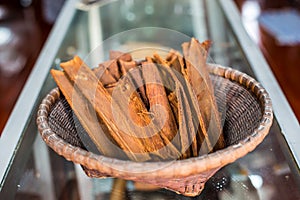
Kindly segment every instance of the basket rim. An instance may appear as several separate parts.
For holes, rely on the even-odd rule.
[[[268,93],[255,79],[244,73],[234,69],[215,64],[207,64],[210,73],[233,81],[243,86],[251,92],[259,100],[262,110],[262,118],[253,133],[238,143],[212,153],[196,157],[180,160],[157,162],[138,162],[127,160],[122,160],[115,158],[110,158],[102,155],[98,155],[78,147],[73,146],[65,141],[53,132],[49,127],[47,117],[51,106],[60,95],[59,89],[57,87],[51,90],[43,99],[38,109],[36,122],[41,136],[48,146],[52,148],[55,152],[69,160],[82,165],[90,169],[94,169],[108,176],[121,177],[131,177],[134,173],[134,179],[139,177],[156,178],[164,179],[169,178],[178,178],[190,176],[209,171],[218,169],[237,160],[255,149],[257,145],[261,143],[268,133],[273,122],[273,114],[272,103]]]

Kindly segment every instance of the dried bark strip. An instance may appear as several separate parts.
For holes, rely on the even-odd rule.
[[[179,132],[181,147],[180,152],[181,150],[181,159],[184,159],[192,156],[193,155],[189,148],[192,142],[190,142],[190,133],[194,136],[193,129],[189,131],[187,128],[186,118],[182,107],[182,102],[179,102],[183,99],[181,98],[180,97],[180,85],[181,87],[180,81],[173,71],[169,66],[165,60],[157,54],[154,54],[152,59],[151,57],[151,61],[152,60],[156,63],[164,67],[165,70],[162,70],[165,77],[168,77],[168,80],[165,79],[165,83],[169,85],[169,87],[172,86],[172,91],[175,91],[175,96],[177,101],[178,102],[174,101],[170,104],[173,106],[173,110],[178,113],[177,120],[177,121]],[[150,58],[147,59],[150,60]]]
[[[136,91],[130,78],[127,75],[122,77],[119,81],[117,86],[114,90],[113,95],[113,103],[118,104],[123,110],[124,115],[117,116],[117,121],[123,121],[127,120],[134,133],[138,135],[144,142],[145,147],[150,154],[155,156],[154,159],[158,160],[177,159],[180,155],[179,151],[171,144],[167,144],[164,142],[166,139],[163,134],[161,134],[160,130],[150,116],[151,114],[146,108]]]
[[[168,96],[168,100],[170,105],[173,112],[174,117],[176,122],[177,122],[177,128],[178,126],[178,120],[179,122],[178,115],[179,115],[178,112],[178,100],[176,95],[174,91],[172,91]]]
[[[125,53],[118,51],[110,51],[110,60],[104,62],[99,64],[99,65],[97,68],[93,69],[94,72],[98,78],[105,87],[114,83],[115,83],[121,78],[122,74],[118,64],[119,61],[124,61],[128,62],[132,61],[132,58],[130,54],[129,53]]]
[[[150,108],[150,112],[154,112],[154,123],[158,125],[161,129],[160,130],[160,134],[164,141],[165,145],[172,143],[176,148],[175,153],[180,157],[180,153],[177,149],[180,149],[180,145],[175,138],[178,132],[176,122],[168,100],[164,85],[158,68],[155,63],[151,62],[143,62],[142,65],[143,76],[145,81],[146,88],[146,92],[149,102]]]
[[[169,67],[166,61],[158,55],[154,54],[155,61],[165,67],[168,72],[174,81],[175,87],[176,88],[175,93],[177,97],[178,101],[177,109],[178,111],[178,120],[181,142],[182,154],[182,159],[192,156],[199,156],[198,152],[200,144],[202,144],[202,148],[208,148],[207,145],[208,145],[205,139],[202,134],[197,134],[199,130],[199,122],[197,118],[197,114],[195,113],[196,109],[195,108],[197,103],[194,99],[188,88],[186,81],[183,76],[176,71]],[[191,145],[191,152],[189,152],[189,148]]]
[[[130,61],[118,60],[118,65],[120,70],[122,74],[123,75],[124,75],[130,70],[136,67],[137,65],[138,64],[134,61]]]
[[[174,69],[180,73],[183,71],[184,67],[184,61],[182,56],[179,52],[172,49],[171,49],[166,58],[167,63],[170,67]]]
[[[124,73],[123,75],[127,75],[135,87],[138,93],[146,108],[149,108],[149,104],[148,99],[146,94],[144,81],[142,75],[142,70],[140,65],[138,66],[136,62],[134,62],[134,66],[132,62],[127,62],[120,60],[119,63],[120,69],[123,69]],[[124,70],[127,68],[127,69],[129,68],[129,70]],[[127,67],[128,65],[132,67],[128,67]]]
[[[182,45],[185,62],[185,70],[183,73],[191,85],[194,92],[197,98],[198,102],[199,109],[201,113],[201,116],[199,116],[201,127],[204,134],[206,131],[209,138],[210,143],[214,145],[213,147],[215,151],[216,150],[221,149],[225,147],[225,141],[222,132],[220,117],[218,111],[211,82],[209,76],[206,66],[207,51],[210,45],[210,41],[206,41],[200,44],[199,41],[194,38],[193,37],[189,43],[183,43]]]
[[[166,66],[166,68],[169,72],[171,76],[174,80],[175,88],[175,95],[177,98],[173,104],[177,102],[176,108],[178,113],[178,122],[179,130],[181,141],[181,148],[182,155],[181,159],[190,158],[188,157],[194,156],[194,157],[198,156],[198,148],[202,142],[202,146],[206,146],[203,136],[202,138],[197,138],[197,135],[199,123],[196,116],[194,102],[191,97],[189,93],[184,79],[182,76]]]
[[[104,86],[114,83],[115,83],[120,79],[121,75],[119,71],[117,61],[115,60],[109,60],[99,64],[99,66],[98,67],[93,69],[93,71],[98,79],[99,79]]]
[[[109,53],[109,59],[112,60],[114,59],[119,60],[125,61],[129,62],[132,61],[132,57],[130,53],[126,53],[119,51],[115,51],[111,50]]]
[[[198,156],[197,145],[197,126],[195,126],[192,111],[193,107],[192,109],[187,101],[186,97],[185,92],[182,87],[180,87],[177,83],[176,88],[176,92],[178,100],[178,117],[179,129],[181,137],[182,145],[182,159],[185,159],[194,156],[194,157]]]
[[[165,130],[160,130],[156,127],[159,126],[159,122],[151,120],[149,123],[148,113],[146,109],[150,107],[150,103],[148,97],[146,93],[145,78],[143,78],[143,66],[138,66],[138,63],[134,61],[127,62],[123,60],[119,60],[118,62],[121,73],[122,71],[123,78],[119,82],[120,85],[126,85],[128,94],[122,96],[130,96],[132,104],[129,104],[130,117],[140,126],[144,127],[147,126],[145,129],[147,137],[153,142],[153,146],[150,144],[146,145],[149,147],[149,151],[153,152],[156,151],[156,154],[164,159],[176,159],[180,156],[180,152],[176,148],[176,143],[175,145],[169,142],[170,138],[165,134]],[[144,119],[139,122],[135,119]],[[173,122],[174,120],[173,114],[171,115]],[[135,88],[132,91],[129,89],[133,87]],[[134,90],[138,91],[139,97],[137,94]],[[170,131],[173,131],[174,128],[171,128]],[[135,116],[138,113],[139,117]],[[147,114],[147,117],[142,115]],[[176,121],[175,123],[175,129],[176,127]],[[176,132],[172,133],[176,135]],[[114,98],[117,99],[122,99],[120,98]],[[121,101],[124,103],[125,101]],[[140,131],[143,132],[144,130]],[[126,82],[126,84],[123,83]]]
[[[145,131],[141,131],[131,124],[131,118],[126,117],[125,113],[128,113],[128,106],[124,107],[120,105],[121,100],[128,98],[128,94],[116,99],[120,102],[115,104],[114,110],[117,114],[114,116],[111,109],[112,97],[108,93],[100,82],[98,82],[96,77],[88,67],[81,61],[79,57],[75,57],[73,60],[66,63],[61,64],[66,73],[70,79],[75,85],[91,103],[101,119],[104,121],[117,144],[123,149],[124,149],[130,158],[137,161],[143,161],[151,159],[149,153],[164,159],[172,159],[179,155],[173,153],[174,146],[168,146],[166,149],[161,139],[159,134],[154,135],[150,138],[147,131],[158,133],[157,129],[154,125]],[[140,112],[133,112],[136,116],[141,118],[141,122],[152,121],[148,113]],[[143,105],[139,98],[134,98],[132,101],[133,108],[139,110],[144,110]],[[115,124],[115,117],[117,117],[121,116],[120,124]],[[125,93],[128,85],[125,84]],[[118,129],[123,126],[126,129]],[[118,84],[118,86],[122,86],[122,84]],[[96,87],[96,91],[92,90]],[[135,94],[133,97],[137,97]]]
[[[74,112],[82,125],[97,148],[101,154],[107,156],[121,159],[125,159],[126,157],[123,152],[123,151],[118,148],[111,137],[108,133],[107,128],[103,123],[99,121],[97,116],[92,106],[85,97],[83,97],[81,93],[73,87],[73,85],[66,76],[64,72],[56,70],[51,70],[51,74],[60,89]]]
[[[126,114],[119,117],[118,121],[128,120],[132,120],[135,124],[130,124],[134,129],[135,133],[139,133],[139,136],[145,141],[145,145],[153,157],[157,161],[169,159],[176,159],[179,157],[179,153],[175,147],[171,144],[166,145],[164,137],[160,134],[159,129],[155,123],[151,119],[149,113],[142,102],[134,89],[133,85],[130,78],[128,78],[128,74],[120,79],[117,86],[114,90],[113,96],[113,100],[119,101],[116,103],[122,108],[129,108],[126,113],[126,110],[122,111]],[[125,115],[128,113],[130,115]]]
[[[61,64],[61,65],[68,77],[74,85],[93,106],[101,120],[105,123],[108,128],[112,138],[116,141],[120,148],[122,148],[130,159],[137,161],[143,161],[151,159],[144,145],[141,140],[136,137],[129,136],[129,135],[119,130],[117,125],[115,124],[111,108],[111,96],[99,81],[90,68],[86,66],[80,58],[76,56],[73,60]],[[121,116],[122,112],[118,110],[121,109],[117,107],[113,109],[117,109],[120,113]]]

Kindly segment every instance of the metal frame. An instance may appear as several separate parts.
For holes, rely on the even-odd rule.
[[[281,129],[281,131],[289,146],[291,152],[299,169],[300,167],[300,142],[299,138],[300,128],[299,123],[287,100],[280,87],[270,68],[260,50],[254,42],[247,33],[243,26],[242,20],[238,10],[236,6],[232,0],[219,0],[220,5],[222,8],[227,18],[240,45],[243,52],[252,68],[253,71],[257,79],[265,88],[268,92],[272,100],[275,116],[278,123]]]

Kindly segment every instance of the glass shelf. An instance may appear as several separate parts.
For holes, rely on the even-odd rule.
[[[75,54],[86,59],[91,52],[99,51],[99,57],[95,58],[97,62],[107,58],[107,49],[113,49],[134,50],[146,44],[159,49],[165,45],[175,44],[172,48],[179,48],[180,41],[194,36],[201,41],[208,39],[213,41],[209,61],[234,68],[246,73],[258,80],[269,92],[273,102],[275,113],[274,123],[267,138],[252,152],[233,163],[224,167],[208,181],[204,190],[196,199],[272,199],[300,199],[299,152],[299,125],[274,77],[260,52],[244,30],[234,3],[230,0],[149,0],[141,1],[137,0],[99,1],[89,4],[85,4],[76,0],[69,0],[65,4],[57,21],[41,53],[0,139],[0,164],[1,190],[0,199],[21,199],[27,196],[38,199],[72,199],[76,197],[83,199],[107,199],[114,196],[123,199],[191,199],[170,191],[132,182],[112,178],[102,179],[96,179],[88,178],[79,166],[67,161],[48,148],[39,136],[35,122],[37,108],[42,98],[56,85],[48,72],[52,68],[59,68],[59,63],[71,59]],[[86,60],[93,65],[94,60]]]

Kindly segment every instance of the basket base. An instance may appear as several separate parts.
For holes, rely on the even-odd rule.
[[[204,188],[205,184],[208,180],[211,177],[221,168],[216,168],[207,171],[204,173],[186,177],[187,178],[179,178],[161,179],[163,178],[155,179],[137,179],[133,176],[129,178],[127,177],[117,177],[126,180],[131,180],[136,182],[149,184],[157,187],[166,189],[185,196],[192,197],[198,196],[202,191]],[[84,171],[86,175],[92,178],[107,178],[111,176],[107,175],[103,174],[96,170],[89,169],[85,167],[83,167]]]

